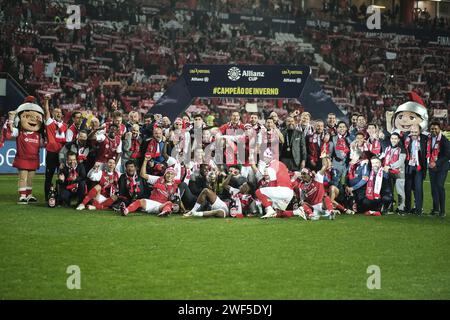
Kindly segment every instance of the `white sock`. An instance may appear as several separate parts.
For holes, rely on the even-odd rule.
[[[192,212],[192,215],[198,217],[202,217],[203,216],[203,212],[199,211],[201,212],[194,211],[196,212]]]
[[[195,204],[192,210],[190,211],[194,212],[198,211],[197,210],[201,208],[202,205],[198,203],[195,203]]]

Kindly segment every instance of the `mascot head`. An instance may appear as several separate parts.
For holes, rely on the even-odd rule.
[[[409,131],[413,125],[420,125],[421,130],[426,130],[428,126],[428,114],[425,105],[423,101],[415,92],[412,91],[408,93],[411,101],[401,104],[396,110],[393,119],[393,127],[398,130],[405,132]]]
[[[14,123],[15,127],[19,128],[25,131],[37,132],[41,129],[43,121],[44,115],[44,111],[40,106],[35,103],[36,99],[31,96],[27,96],[23,104],[18,107],[15,113]]]

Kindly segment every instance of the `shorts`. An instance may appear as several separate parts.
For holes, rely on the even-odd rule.
[[[294,194],[293,190],[288,187],[265,187],[259,189],[261,193],[271,200],[272,204],[273,209],[285,210],[289,204]]]
[[[143,208],[143,212],[144,211],[151,214],[158,214],[159,212],[159,208],[161,207],[162,203],[152,200],[147,199],[143,199],[145,202],[145,207]]]
[[[106,201],[107,199],[106,197],[100,194],[96,194],[98,195],[93,199],[100,204]]]
[[[222,201],[219,197],[217,197],[215,202],[211,205],[211,210],[217,210],[221,209],[224,210],[226,216],[229,215],[229,209],[226,203]]]

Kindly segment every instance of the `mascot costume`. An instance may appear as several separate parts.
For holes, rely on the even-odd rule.
[[[23,104],[18,107],[16,111],[9,112],[9,119],[6,126],[5,138],[16,137],[16,155],[12,166],[18,169],[19,180],[18,185],[19,199],[18,204],[26,204],[30,202],[37,202],[37,200],[32,194],[32,183],[36,170],[40,167],[39,158],[39,154],[40,148],[43,144],[42,136],[44,112],[42,108],[34,102],[37,100],[31,96],[27,96]]]
[[[424,103],[422,99],[413,91],[409,92],[409,97],[411,101],[406,102],[397,107],[395,112],[390,111],[386,112],[386,127],[388,132],[391,133],[395,132],[399,133],[403,137],[404,132],[409,132],[412,126],[416,124],[420,126],[422,132],[426,131],[428,127],[428,113]]]
[[[415,91],[408,92],[408,94],[411,101],[406,102],[397,107],[395,112],[390,111],[386,112],[386,128],[389,133],[393,133],[395,132],[399,134],[403,141],[407,136],[413,125],[420,125],[420,132],[425,132],[428,128],[428,113],[424,102]],[[402,166],[395,182],[395,186],[399,199],[398,210],[403,211],[405,206],[405,168]]]

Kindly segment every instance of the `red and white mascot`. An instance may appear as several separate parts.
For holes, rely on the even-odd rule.
[[[30,202],[37,202],[37,200],[32,194],[32,184],[36,170],[40,167],[39,158],[40,147],[42,146],[42,134],[44,111],[39,105],[35,103],[36,99],[32,96],[28,96],[23,103],[16,110],[9,113],[9,117],[5,129],[5,138],[16,137],[16,155],[12,166],[18,169],[19,180],[18,185],[19,199],[18,204],[27,204]]]

